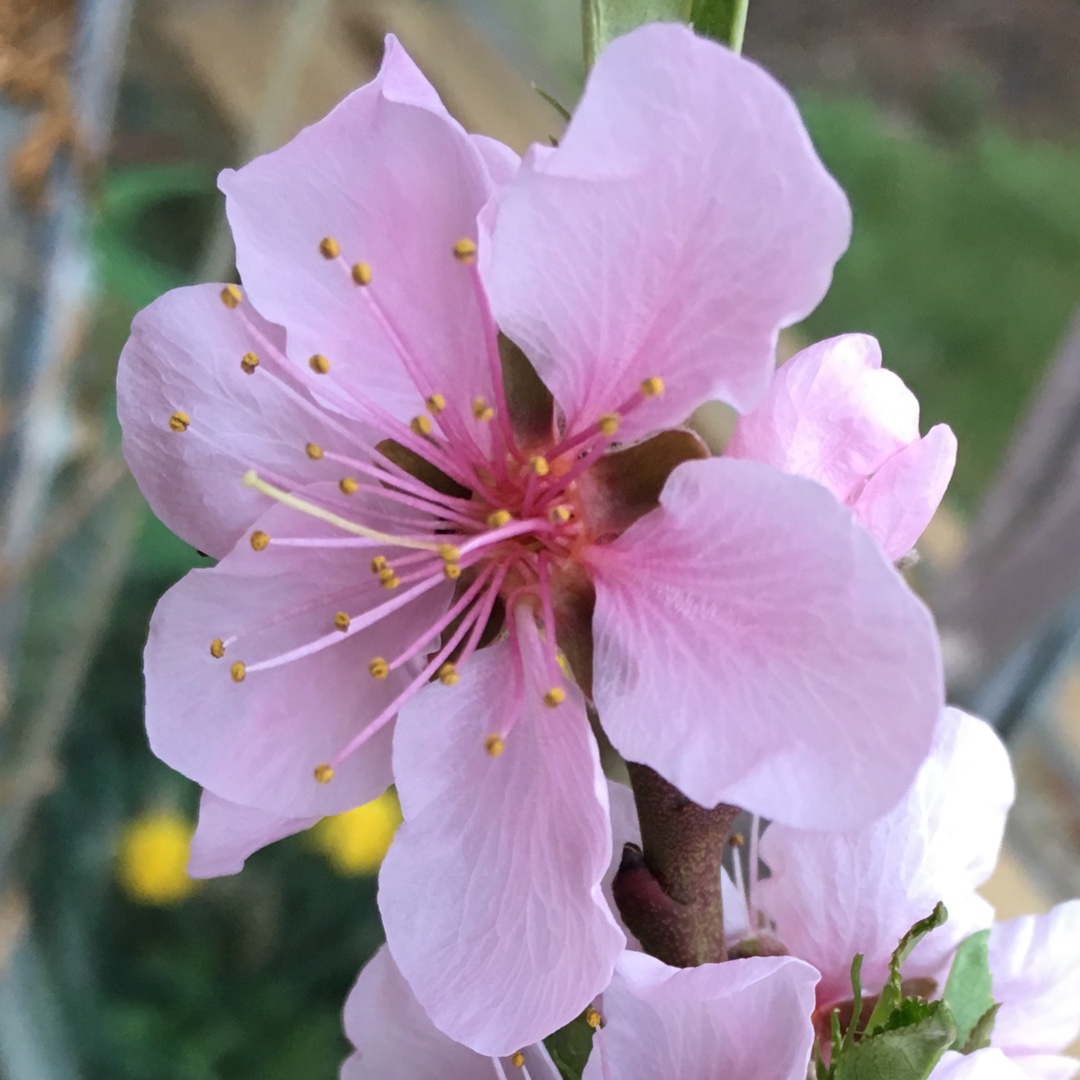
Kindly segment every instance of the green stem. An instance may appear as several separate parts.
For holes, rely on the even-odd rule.
[[[694,0],[691,17],[691,21],[695,31],[729,46],[735,53],[741,53],[743,45],[749,0]]]

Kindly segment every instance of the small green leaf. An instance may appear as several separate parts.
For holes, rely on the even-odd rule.
[[[535,83],[531,83],[532,90],[558,113],[564,121],[569,122],[571,118],[571,112],[557,99]]]
[[[737,54],[742,50],[747,14],[748,0],[693,0],[691,19],[693,27],[698,33],[727,45]]]
[[[611,40],[646,23],[660,21],[690,23],[692,0],[582,0],[583,43],[586,69],[590,69],[599,53]]]
[[[594,1029],[586,1022],[584,1013],[545,1039],[544,1043],[563,1080],[580,1080],[591,1051]]]
[[[920,1018],[911,1023],[881,1031],[846,1048],[835,1064],[834,1075],[837,1080],[925,1080],[956,1037],[956,1025],[945,1002],[922,1003],[911,1000],[911,1014],[920,1013]]]
[[[947,911],[943,903],[939,902],[931,914],[915,923],[901,939],[890,960],[890,972],[888,980],[883,988],[873,1011],[867,1022],[866,1031],[872,1033],[886,1024],[893,1011],[900,1003],[903,998],[901,969],[903,964],[919,942],[931,932],[945,923],[948,917]]]
[[[968,1054],[990,1046],[991,1037],[1000,1003],[994,1003],[977,1021],[963,1045],[959,1048],[961,1053]]]
[[[852,1019],[847,1031],[844,1036],[843,1046],[847,1047],[853,1042],[860,1024],[862,1009],[862,995],[861,970],[864,957],[861,953],[853,958],[850,973],[853,994],[852,1001]]]
[[[958,1031],[955,1049],[965,1046],[976,1026],[994,1005],[988,947],[990,931],[986,929],[970,935],[959,945],[948,976],[943,996],[954,1016]]]

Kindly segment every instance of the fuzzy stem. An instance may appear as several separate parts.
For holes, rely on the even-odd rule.
[[[642,848],[627,844],[614,885],[614,896],[624,921],[648,953],[673,966],[686,967],[726,960],[721,883],[722,857],[738,808],[724,804],[710,810],[699,807],[649,767],[631,763],[628,767],[641,827]]]

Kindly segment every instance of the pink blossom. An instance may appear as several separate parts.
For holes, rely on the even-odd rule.
[[[810,1016],[817,974],[810,965],[789,957],[747,959],[686,969],[674,969],[643,953],[627,952],[621,958],[600,1005],[604,1026],[597,1031],[582,1080],[775,1080],[806,1080],[813,1038]]]
[[[764,400],[753,412],[739,418],[727,455],[765,462],[783,471],[817,480],[853,510],[890,559],[897,560],[911,549],[939,505],[955,465],[956,439],[946,424],[937,425],[920,438],[918,401],[895,374],[881,368],[881,350],[876,340],[864,334],[848,334],[817,343],[797,354],[779,369]]]
[[[934,1080],[1027,1080],[1027,1073],[1001,1051],[995,1048],[986,1048],[967,1055],[952,1051],[946,1053],[932,1071],[931,1076]]]
[[[256,845],[371,799],[396,779],[406,820],[382,872],[381,903],[395,960],[438,1027],[482,1053],[500,1055],[563,1024],[607,984],[623,941],[600,889],[611,856],[607,795],[584,705],[591,698],[613,743],[628,758],[650,764],[702,805],[726,801],[799,826],[854,825],[894,805],[925,755],[941,700],[940,662],[931,619],[849,511],[821,485],[755,461],[702,460],[703,446],[676,425],[708,396],[751,409],[768,389],[777,332],[818,303],[849,234],[848,204],[816,157],[789,96],[757,67],[675,25],[649,25],[619,40],[600,59],[560,147],[532,152],[519,169],[509,150],[465,134],[391,37],[381,75],[283,148],[221,178],[244,287],[199,286],[167,294],[137,317],[120,365],[119,408],[130,466],[161,519],[220,563],[188,575],[159,604],[146,653],[148,731],[155,753],[206,788],[195,862],[203,873],[234,871]],[[501,355],[497,325],[527,353]]]

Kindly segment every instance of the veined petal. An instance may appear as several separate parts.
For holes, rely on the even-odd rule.
[[[343,811],[373,799],[391,783],[389,726],[341,764],[333,783],[317,784],[312,771],[340,750],[403,690],[415,668],[406,666],[377,681],[368,672],[373,657],[392,658],[419,637],[444,612],[452,585],[446,581],[367,629],[355,628],[312,655],[267,670],[253,671],[254,665],[338,632],[334,619],[340,610],[355,620],[392,596],[373,577],[369,565],[372,548],[292,547],[274,543],[274,537],[318,540],[343,536],[318,520],[280,506],[270,510],[257,524],[271,539],[265,550],[255,551],[245,538],[216,568],[192,571],[163,597],[153,615],[145,658],[148,733],[153,751],[167,763],[226,800],[284,817],[322,816]],[[302,492],[308,497],[330,499],[334,485],[317,485]],[[342,513],[365,516],[365,500],[356,494]],[[236,661],[248,669],[238,683],[230,674]],[[220,640],[224,654],[212,656],[211,642]],[[373,511],[366,520],[380,521]]]
[[[200,802],[198,825],[192,841],[188,872],[194,878],[208,878],[239,873],[248,857],[264,846],[309,828],[318,821],[319,817],[287,818],[231,802],[204,790]]]
[[[820,163],[789,94],[758,66],[674,24],[650,24],[615,40],[601,55],[557,150],[530,154],[502,195],[494,220],[486,278],[499,325],[527,352],[565,412],[571,429],[589,425],[637,393],[642,380],[659,375],[667,388],[624,420],[625,439],[681,423],[700,402],[719,397],[745,412],[762,399],[771,377],[778,329],[802,318],[818,304],[850,236],[850,211],[844,195]]]
[[[405,818],[381,871],[379,900],[389,945],[398,965],[437,1028],[484,1054],[505,1055],[546,1036],[579,1014],[606,985],[624,940],[601,894],[601,881],[612,857],[607,788],[580,694],[571,686],[564,701],[554,709],[545,704],[545,669],[540,638],[528,612],[516,616],[524,667],[524,687],[516,684],[510,641],[502,641],[474,655],[461,670],[459,683],[451,688],[434,685],[401,713],[395,738],[394,767]],[[520,704],[521,712],[498,757],[488,756],[484,741]]]
[[[993,909],[974,894],[994,870],[1015,788],[1007,751],[987,723],[949,707],[942,714],[932,750],[903,801],[885,817],[849,832],[820,832],[773,825],[764,834],[760,852],[772,875],[758,883],[756,896],[763,911],[776,922],[778,936],[792,953],[812,963],[823,974],[818,996],[823,1005],[850,998],[850,966],[855,953],[863,953],[863,986],[868,993],[876,992],[884,981],[890,956],[904,932],[944,900],[950,919],[917,948],[904,974],[943,975],[954,947],[970,933],[990,925]]]
[[[620,959],[610,987],[605,991],[601,1008],[605,1023],[596,1036],[582,1080],[717,1080],[805,1080],[813,1038],[811,1019],[817,974],[811,966],[791,957],[746,959],[675,970],[646,954],[626,952]]]
[[[483,320],[472,270],[454,257],[454,245],[463,238],[476,241],[476,217],[494,189],[489,160],[503,180],[513,164],[505,155],[474,142],[440,105],[437,96],[393,36],[389,36],[380,75],[283,147],[219,178],[237,247],[237,265],[259,311],[287,328],[289,353],[317,393],[349,409],[350,400],[363,397],[405,421],[423,411],[426,397],[441,392],[450,407],[475,426],[470,407],[475,396],[493,397]],[[306,366],[313,354],[329,359],[329,371],[313,376]],[[370,284],[357,285],[350,270],[362,263],[370,270]],[[324,258],[319,245],[328,237],[341,254]]]
[[[777,821],[813,828],[852,827],[895,806],[928,752],[942,702],[940,657],[932,619],[852,515],[818,484],[749,461],[716,459],[679,465],[661,495],[661,505],[609,545],[591,548],[588,555],[596,586],[594,696],[604,728],[625,758],[650,765],[703,807],[728,802]]]
[[[232,309],[221,302],[222,285],[212,284],[173,289],[134,317],[131,335],[121,355],[117,380],[118,406],[126,461],[157,516],[183,539],[214,557],[222,558],[266,507],[266,498],[240,484],[245,472],[253,468],[269,472],[281,482],[299,486],[327,475],[304,451],[308,442],[347,454],[353,447],[347,432],[310,397],[284,359],[285,335],[281,328],[264,320],[245,297]]]

